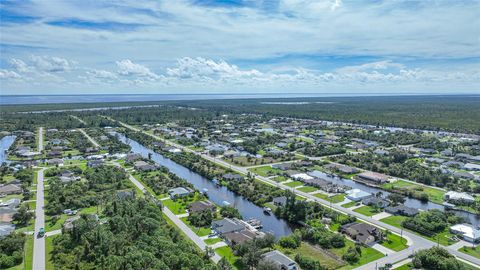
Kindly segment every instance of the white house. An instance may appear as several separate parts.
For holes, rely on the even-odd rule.
[[[451,227],[450,228],[450,232],[454,234],[461,235],[464,240],[472,243],[476,243],[480,242],[480,230],[476,228],[469,224],[458,224]]]
[[[346,197],[347,198],[352,201],[360,201],[364,199],[368,198],[372,196],[372,194],[361,190],[359,189],[352,189],[345,192],[347,194]]]
[[[449,192],[445,193],[444,198],[446,201],[459,202],[467,203],[471,203],[475,202],[475,198],[472,196],[464,192],[448,191]]]

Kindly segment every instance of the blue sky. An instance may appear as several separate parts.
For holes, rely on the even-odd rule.
[[[182,93],[379,93],[383,94],[396,93],[480,93],[480,1],[442,0],[264,0],[243,0],[101,1],[16,1],[2,0],[0,4],[1,27],[0,34],[0,94],[19,94]]]

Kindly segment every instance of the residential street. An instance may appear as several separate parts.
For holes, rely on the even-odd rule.
[[[438,244],[416,234],[409,232],[374,219],[360,214],[349,209],[346,209],[338,205],[336,205],[307,193],[299,191],[295,189],[276,182],[266,177],[256,175],[256,178],[264,182],[285,190],[290,190],[310,200],[318,202],[327,207],[330,207],[338,211],[354,216],[363,221],[384,229],[387,229],[399,235],[402,233],[403,237],[407,239],[413,245],[403,251],[397,252],[370,263],[364,265],[356,269],[369,270],[374,269],[377,267],[383,266],[387,263],[397,262],[406,259],[415,251],[432,247]],[[215,158],[205,154],[199,153],[193,150],[178,144],[163,139],[159,137],[140,130],[127,124],[117,121],[123,126],[135,131],[140,131],[147,135],[180,149],[197,154],[203,158],[222,166],[229,168],[240,173],[246,174],[249,172],[247,167],[240,167],[226,162],[218,158]],[[480,266],[480,259],[471,256],[460,252],[453,248],[449,247],[444,247],[449,250],[449,252],[457,257]]]
[[[38,140],[38,152],[42,152],[44,148],[43,143],[43,127],[39,127],[38,132],[39,133]]]
[[[33,269],[37,270],[41,270],[45,269],[45,236],[39,238],[38,235],[40,228],[45,228],[44,211],[44,175],[43,173],[45,169],[41,169],[38,173],[37,182],[37,187],[36,191],[37,193],[36,206],[35,217],[36,215],[35,222],[34,239],[33,262]]]
[[[92,138],[82,129],[77,129],[95,146],[97,148],[98,148],[101,146]]]
[[[204,242],[200,237],[196,234],[178,217],[166,207],[163,207],[162,211],[177,227],[185,233],[187,237],[191,240],[203,251],[207,245]],[[129,178],[132,183],[137,187],[144,192],[146,191],[146,190],[142,183],[141,183],[130,174],[129,173]],[[213,257],[210,258],[216,263],[218,263],[218,262],[221,258],[216,252]],[[113,163],[117,166],[121,166],[117,163]]]

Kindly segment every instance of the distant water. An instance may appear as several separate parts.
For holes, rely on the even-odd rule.
[[[345,93],[341,94],[335,93],[330,94],[300,93],[267,93],[265,94],[150,94],[152,95],[144,94],[126,94],[94,95],[0,95],[0,105],[15,104],[38,104],[61,103],[91,103],[114,102],[130,102],[153,101],[184,100],[196,100],[219,99],[236,99],[259,98],[284,98],[307,97],[330,97],[363,96],[390,96],[394,94],[379,94],[357,93]]]

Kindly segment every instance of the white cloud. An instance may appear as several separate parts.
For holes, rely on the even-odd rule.
[[[248,78],[261,76],[262,75],[259,71],[254,69],[250,70],[241,70],[235,65],[229,64],[223,60],[217,62],[213,60],[204,58],[198,57],[194,59],[189,57],[183,57],[185,58],[178,59],[176,67],[171,68],[167,68],[167,74],[172,77],[187,78],[209,77],[213,79],[226,78],[231,78],[246,77]]]
[[[73,67],[75,62],[71,61],[66,60],[68,59],[58,57],[40,56],[32,55],[31,57],[31,61],[34,67],[38,70],[51,73],[70,71]]]
[[[147,67],[143,65],[134,63],[132,61],[128,59],[123,59],[125,60],[117,61],[116,64],[118,68],[118,72],[120,75],[127,76],[132,76],[139,77],[151,80],[155,80],[159,78],[159,76],[153,72]]]
[[[19,74],[14,71],[12,71],[4,69],[0,69],[0,79],[19,79],[22,77]]]
[[[12,67],[14,69],[19,72],[28,72],[30,68],[28,66],[23,60],[19,59],[11,58],[13,59],[10,59],[9,63]]]
[[[99,79],[105,79],[112,80],[117,79],[117,76],[112,72],[104,70],[100,70],[94,69],[93,70],[89,70],[85,73],[91,77]]]

